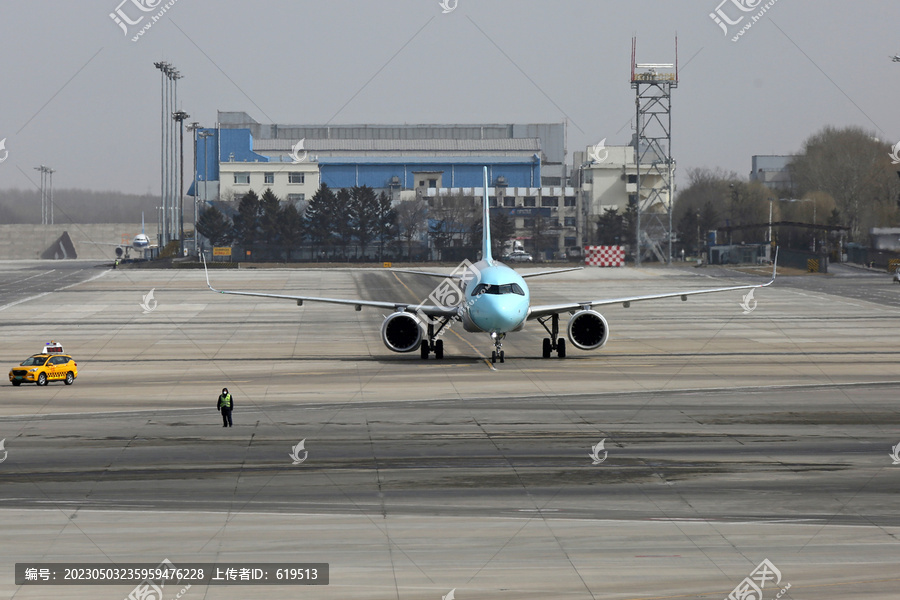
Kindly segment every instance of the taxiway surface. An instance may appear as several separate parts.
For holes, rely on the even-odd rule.
[[[8,456],[0,465],[0,598],[125,597],[133,586],[15,586],[11,566],[28,561],[59,562],[329,562],[330,585],[309,588],[193,586],[184,597],[247,598],[301,593],[312,598],[440,598],[455,588],[455,598],[724,598],[766,558],[780,570],[780,581],[767,581],[763,598],[804,598],[897,598],[900,470],[889,455],[900,442],[898,304],[889,300],[898,287],[885,275],[846,272],[834,277],[780,277],[775,286],[755,291],[755,310],[742,309],[740,292],[606,308],[612,334],[604,350],[540,359],[542,331],[536,323],[507,339],[505,364],[489,365],[490,340],[453,328],[445,336],[444,361],[390,353],[379,339],[380,311],[217,295],[207,290],[200,270],[112,270],[86,263],[69,268],[64,281],[54,281],[56,263],[0,262],[1,358],[10,366],[54,338],[79,361],[79,377],[73,386],[0,386],[0,432]],[[259,269],[210,273],[217,288],[417,302],[426,299],[436,280],[369,269],[333,270]],[[544,303],[724,286],[766,278],[722,270],[649,268],[583,271],[529,280],[534,301]],[[223,385],[236,395],[235,427],[223,429],[214,404]],[[289,456],[303,439],[302,463]]]

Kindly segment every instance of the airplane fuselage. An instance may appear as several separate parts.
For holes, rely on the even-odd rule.
[[[515,271],[504,264],[493,261],[480,261],[472,265],[477,272],[477,276],[466,283],[464,291],[465,301],[460,315],[465,331],[504,334],[509,332],[521,330],[528,315],[530,300],[529,289],[523,278]]]
[[[135,236],[132,242],[132,247],[137,250],[143,251],[149,248],[150,245],[150,241],[147,235],[142,233]]]

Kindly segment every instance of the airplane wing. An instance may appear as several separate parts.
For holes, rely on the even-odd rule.
[[[392,268],[388,269],[393,272],[410,274],[441,278],[450,278],[461,279],[463,274],[443,273],[415,270],[411,269],[396,269]]]
[[[369,307],[416,314],[420,312],[430,317],[457,317],[459,310],[456,306],[451,307],[415,304],[408,302],[392,302],[305,296],[252,292],[218,290],[211,285],[206,265],[205,258],[203,258],[204,269],[209,289],[220,294],[224,294],[282,299],[296,301],[299,306],[306,302],[315,302],[354,306],[358,312],[363,307]]]
[[[443,273],[405,269],[389,269],[394,272],[395,272],[443,278],[451,278],[462,279],[462,273]],[[558,269],[542,271],[531,273],[519,273],[522,278],[527,278],[566,272],[578,270],[582,270],[584,267],[573,267],[571,268]]]
[[[541,276],[559,273],[568,272],[578,270],[583,270],[583,267],[572,267],[568,268],[549,270],[530,273],[518,273],[523,278],[528,278]]]
[[[775,281],[777,266],[777,249],[776,253],[771,280],[763,284],[745,285],[657,294],[625,297],[564,303],[548,305],[534,305],[530,307],[527,319],[531,320],[565,312],[573,312],[584,309],[621,303],[627,308],[633,302],[679,297],[685,302],[688,296],[711,293],[715,293],[758,288],[770,286]]]

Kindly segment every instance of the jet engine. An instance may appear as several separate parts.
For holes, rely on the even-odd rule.
[[[386,347],[392,351],[401,353],[414,351],[418,349],[423,339],[423,329],[418,318],[410,314],[402,312],[394,312],[384,319],[381,329],[381,336]]]
[[[582,350],[593,350],[602,347],[607,341],[609,332],[607,320],[599,313],[592,310],[581,310],[573,315],[568,322],[567,332],[568,338],[573,345]]]

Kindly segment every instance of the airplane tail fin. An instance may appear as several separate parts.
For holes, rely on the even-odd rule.
[[[144,234],[145,232],[144,217],[144,213],[142,210],[142,229],[141,233]]]
[[[488,184],[488,167],[484,166],[483,197],[483,236],[482,259],[489,263],[493,262],[492,251],[491,246],[489,201]]]

